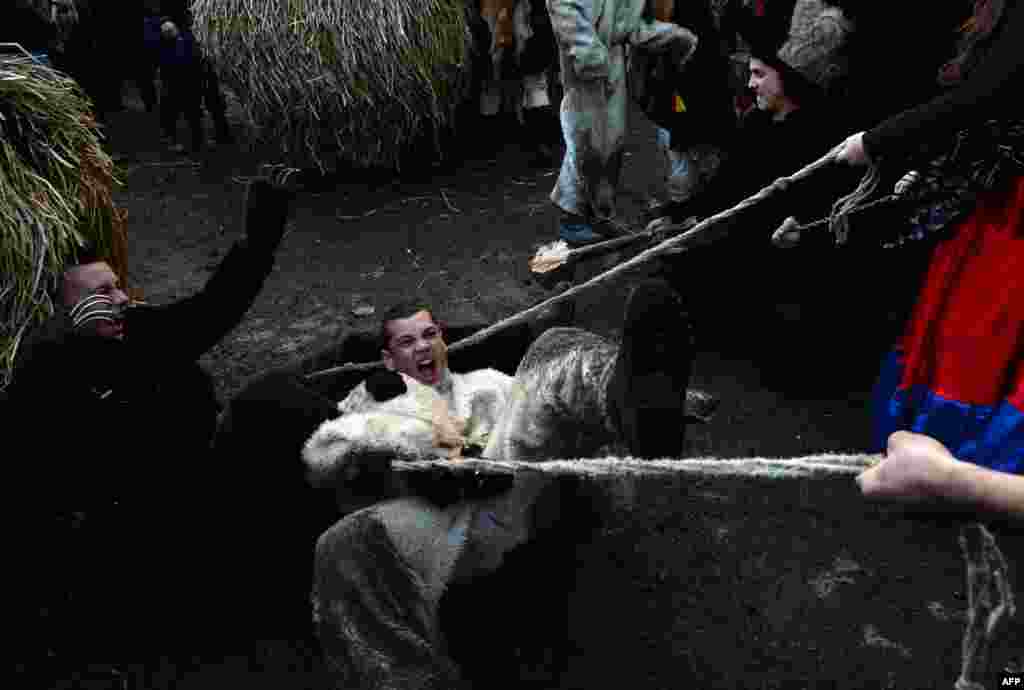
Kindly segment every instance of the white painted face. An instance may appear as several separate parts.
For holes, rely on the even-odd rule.
[[[751,57],[749,61],[749,75],[748,86],[755,94],[757,106],[760,110],[776,114],[783,112],[787,100],[781,75],[777,69],[757,58]]]

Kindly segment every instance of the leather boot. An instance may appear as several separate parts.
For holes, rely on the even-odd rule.
[[[642,458],[677,458],[681,456],[685,437],[685,404],[695,351],[694,340],[688,313],[681,297],[662,280],[648,280],[632,288],[626,305],[621,342],[607,392],[612,414],[622,438],[632,456]]]

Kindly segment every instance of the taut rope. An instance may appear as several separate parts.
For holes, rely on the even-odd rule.
[[[703,220],[684,233],[674,236],[595,277],[486,328],[451,345],[449,349],[452,353],[481,342],[504,329],[528,322],[548,308],[569,300],[593,288],[606,283],[669,251],[677,252],[684,251],[695,244],[697,240],[715,225],[779,193],[784,192],[793,184],[811,176],[834,162],[841,145],[834,148],[821,158],[789,176],[778,179],[754,195],[747,198],[730,208]],[[383,366],[383,361],[368,363],[349,363],[312,373],[307,378],[314,379],[336,374],[351,372],[369,372]]]

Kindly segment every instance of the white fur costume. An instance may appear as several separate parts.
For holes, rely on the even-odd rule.
[[[353,470],[353,464],[370,451],[377,453],[385,452],[397,457],[458,457],[463,447],[469,445],[485,447],[493,430],[508,406],[515,383],[514,378],[493,369],[485,369],[458,375],[447,370],[441,383],[434,387],[423,384],[404,374],[400,374],[408,389],[404,394],[383,402],[376,401],[361,382],[338,406],[341,417],[323,423],[304,446],[303,455],[311,481],[317,484],[327,483]]]
[[[498,569],[509,551],[526,542],[534,531],[534,507],[555,480],[540,470],[517,472],[511,489],[491,499],[462,501],[442,508],[421,498],[411,496],[385,501],[348,515],[320,537],[317,545],[313,598],[320,639],[336,686],[383,690],[420,689],[448,690],[459,683],[459,671],[445,654],[437,619],[439,601],[448,583]],[[457,458],[464,442],[486,445],[483,456],[490,459],[525,460],[593,455],[619,439],[607,391],[619,347],[596,335],[575,328],[553,328],[533,343],[513,378],[490,369],[461,375],[448,372],[440,385],[431,388],[403,375],[408,391],[390,400],[378,403],[361,383],[339,405],[342,417],[324,423],[307,442],[302,454],[314,482],[327,484],[351,479],[365,462],[388,462],[396,456]]]
[[[517,474],[512,489],[488,500],[462,501],[443,508],[415,496],[383,501],[347,516],[319,537],[316,549],[313,592],[314,617],[335,687],[356,687],[371,690],[448,690],[459,683],[459,671],[446,655],[438,621],[439,601],[449,583],[498,569],[508,551],[525,542],[531,533],[531,510],[538,496],[551,482],[541,472]],[[516,380],[489,368],[463,375],[448,373],[439,387],[426,386],[403,374],[408,391],[390,400],[378,403],[361,383],[339,405],[342,416],[323,424],[308,441],[302,453],[313,482],[327,484],[351,479],[365,462],[388,462],[395,457],[457,457],[466,442],[484,445],[506,409]]]

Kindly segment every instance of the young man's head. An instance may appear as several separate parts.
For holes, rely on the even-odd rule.
[[[748,86],[753,92],[756,99],[756,108],[772,115],[774,119],[783,119],[790,113],[798,109],[801,105],[799,97],[791,93],[792,89],[787,90],[787,81],[783,69],[752,55],[749,59],[749,75]],[[796,81],[791,74],[789,83],[795,85]]]
[[[59,299],[64,309],[71,314],[76,323],[76,330],[82,333],[107,338],[120,338],[124,337],[123,311],[130,300],[127,294],[121,289],[118,277],[106,261],[89,259],[68,268],[63,274],[60,288]]]
[[[167,20],[160,25],[161,36],[165,41],[172,42],[179,38],[180,32],[176,24],[173,21]]]
[[[441,383],[446,375],[448,365],[447,350],[441,326],[435,321],[429,307],[420,303],[409,302],[397,305],[386,312],[381,320],[381,354],[387,368],[407,375],[424,384],[433,386]]]
[[[755,93],[758,108],[772,114],[775,119],[781,119],[797,108],[812,105],[829,93],[844,76],[848,68],[847,41],[855,27],[845,15],[841,7],[822,0],[795,0],[795,3],[784,3],[768,12],[768,16],[741,15],[738,30],[749,47],[750,78],[748,85]]]

